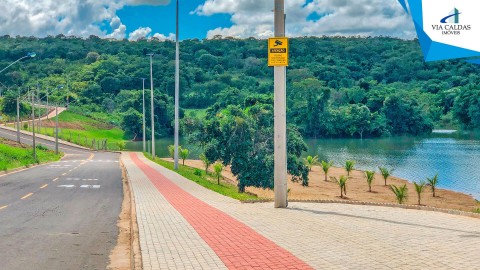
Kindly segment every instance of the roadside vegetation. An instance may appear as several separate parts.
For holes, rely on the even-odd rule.
[[[27,167],[33,164],[43,163],[45,162],[56,161],[60,159],[62,155],[56,155],[54,151],[49,150],[41,145],[37,145],[37,159],[33,159],[33,148],[22,144],[18,144],[15,142],[0,138],[0,171],[5,171],[21,167]]]
[[[253,194],[247,193],[242,193],[238,192],[237,186],[233,184],[224,181],[220,183],[221,173],[224,167],[220,164],[215,164],[215,172],[211,172],[205,173],[205,171],[179,164],[179,168],[176,172],[186,178],[206,188],[223,195],[228,197],[242,201],[251,200],[257,200],[262,199],[257,196]],[[158,164],[170,170],[174,170],[174,164],[170,162],[157,158],[154,161]],[[146,157],[152,160],[151,155],[145,154]]]

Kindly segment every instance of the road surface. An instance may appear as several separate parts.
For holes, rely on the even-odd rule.
[[[117,222],[123,196],[119,155],[115,153],[92,152],[70,146],[61,145],[59,150],[65,153],[65,157],[59,162],[43,165],[0,177],[0,251],[0,269],[106,269],[109,253],[115,246],[118,233]],[[16,140],[16,134],[0,128],[0,137]],[[37,142],[53,149],[54,143],[39,138]],[[22,143],[31,143],[30,135],[22,135]]]

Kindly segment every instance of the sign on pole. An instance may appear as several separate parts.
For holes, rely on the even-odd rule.
[[[398,0],[406,12],[410,14],[417,32],[418,38],[426,61],[432,61],[473,57],[480,56],[480,44],[477,40],[480,35],[480,16],[478,16],[478,10],[480,10],[480,1],[464,0]],[[479,60],[472,60],[471,62],[476,62]]]
[[[288,38],[284,37],[277,37],[273,38],[269,38],[268,43],[268,66],[272,67],[279,66],[288,66],[288,56],[289,52],[288,47]]]

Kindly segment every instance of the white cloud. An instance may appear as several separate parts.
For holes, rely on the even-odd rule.
[[[96,35],[102,37],[107,37],[121,39],[126,37],[127,27],[121,22],[120,18],[116,15],[117,11],[128,5],[167,5],[171,0],[60,0],[0,0],[0,34],[5,35],[37,36],[41,37],[49,35],[56,35],[60,34],[82,36]],[[104,27],[100,26],[105,24],[110,25],[111,31],[106,31]]]
[[[159,40],[160,41],[171,40],[175,40],[176,36],[174,33],[171,33],[167,36],[164,35],[159,33],[155,33],[153,36],[153,38],[155,38]]]
[[[137,29],[129,34],[129,40],[134,41],[135,41],[141,38],[146,38],[151,33],[152,29],[149,27],[141,27]]]
[[[409,38],[415,37],[415,32],[411,21],[396,0],[314,0],[310,1],[302,0],[289,0],[285,2],[287,36],[311,36],[334,35],[357,36],[355,35],[370,36],[382,35]],[[273,0],[264,1],[252,0],[207,0],[204,4],[197,7],[192,13],[205,16],[224,13],[231,14],[231,20],[233,26],[226,28],[217,28],[209,31],[207,36],[211,38],[216,35],[240,37],[248,37],[253,36],[263,38],[273,36]]]

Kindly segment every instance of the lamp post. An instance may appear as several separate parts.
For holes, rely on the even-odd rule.
[[[145,107],[145,78],[140,78],[142,79],[143,91],[143,126],[143,152],[146,152],[146,124]]]
[[[35,129],[35,120],[34,103],[34,99],[35,93],[33,92],[31,92],[32,116],[32,130],[33,138],[32,142],[33,148],[33,157],[35,161],[36,159],[36,146]]]
[[[154,117],[154,102],[153,83],[153,58],[154,54],[152,53],[148,54],[147,54],[150,58],[150,75],[151,95],[151,123],[152,141],[152,145],[151,150],[152,154],[152,158],[155,159],[155,136]]]
[[[56,120],[55,137],[55,152],[58,156],[59,150],[58,150],[59,148],[58,141],[59,125],[58,108],[58,102],[55,107],[56,115]],[[63,85],[59,85],[58,87],[57,85],[57,89],[63,89]],[[48,98],[48,94],[47,92],[47,96]]]
[[[16,101],[16,114],[17,112],[16,118],[17,126],[16,124],[17,132],[17,141],[19,144],[21,143],[20,138],[20,118],[19,101],[20,97],[19,96],[19,92]]]
[[[36,57],[36,53],[32,52],[28,52],[30,53],[26,53],[28,54],[24,56],[13,62],[6,67],[0,71],[0,73],[1,73],[7,69],[11,66],[20,61],[26,58],[32,58]]]
[[[179,1],[177,0],[176,3],[176,58],[175,81],[175,105],[174,136],[174,169],[178,171],[179,147],[179,67],[180,63],[179,56]]]

